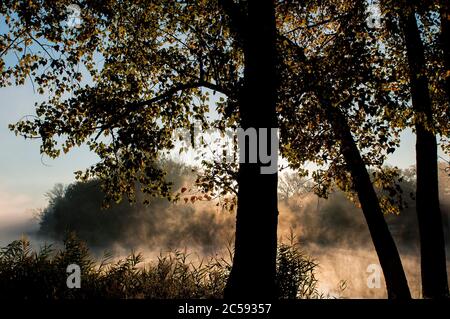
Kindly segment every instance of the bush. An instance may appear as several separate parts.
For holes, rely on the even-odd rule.
[[[58,251],[54,250],[50,244],[37,251],[33,251],[29,241],[25,238],[14,241],[0,250],[0,295],[13,299],[68,299],[113,298],[125,299],[136,298],[165,299],[178,298],[194,299],[209,298],[222,298],[224,289],[231,267],[232,254],[230,249],[230,261],[216,256],[192,262],[188,252],[176,250],[159,256],[156,261],[141,266],[143,258],[141,254],[132,253],[124,259],[111,263],[111,255],[106,254],[100,261],[96,261],[90,254],[86,245],[71,232],[64,241],[64,248]],[[288,244],[280,244],[277,259],[277,280],[279,298],[317,298],[315,272],[317,264],[299,250],[297,245],[292,242]],[[68,274],[65,270],[69,264],[78,264],[81,270],[81,289],[69,289],[66,284]]]
[[[278,297],[281,299],[305,299],[318,298],[320,297],[317,290],[317,280],[315,276],[315,270],[318,265],[316,262],[300,250],[299,245],[291,229],[291,233],[287,243],[280,243],[278,246],[276,266],[277,264],[276,282],[277,280]]]

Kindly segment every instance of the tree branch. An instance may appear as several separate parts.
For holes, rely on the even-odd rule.
[[[230,96],[232,92],[216,84],[205,81],[200,80],[195,82],[185,83],[177,85],[171,88],[165,92],[153,98],[148,100],[131,103],[125,107],[137,110],[145,106],[148,106],[154,103],[165,100],[178,92],[183,91],[189,89],[199,88],[204,87],[221,93],[227,96]]]
[[[213,83],[198,80],[194,82],[184,83],[177,85],[169,89],[163,93],[151,99],[142,101],[134,102],[129,103],[124,105],[124,112],[134,111],[138,111],[157,102],[165,100],[169,98],[178,92],[189,89],[200,88],[207,88],[221,93],[229,97],[232,96],[232,91]],[[113,128],[115,122],[124,115],[125,115],[123,111],[113,115],[111,119],[106,123],[100,127],[101,131],[97,134],[96,138],[98,138],[104,130]]]

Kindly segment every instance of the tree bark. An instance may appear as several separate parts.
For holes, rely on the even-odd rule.
[[[272,299],[276,297],[275,281],[276,276],[277,228],[278,215],[277,202],[277,192],[278,174],[261,174],[261,169],[263,165],[258,158],[258,162],[254,164],[241,162],[238,179],[238,201],[236,222],[235,251],[231,273],[225,291],[225,298],[255,298]],[[240,114],[241,126],[244,130],[248,128],[256,128],[260,139],[258,128],[277,128],[276,104],[277,82],[275,33],[276,35],[274,4],[273,0],[248,0],[247,5],[247,12],[244,24],[243,48],[245,61],[244,78],[244,86],[241,93],[240,108]],[[267,134],[267,144],[270,144],[270,134]]]
[[[410,85],[413,109],[416,116],[415,126],[416,136],[416,164],[417,174],[416,207],[418,217],[421,252],[421,266],[422,288],[423,298],[440,298],[448,295],[448,284],[446,266],[445,246],[442,219],[439,202],[437,145],[435,133],[433,131],[433,114],[426,73],[426,69],[424,49],[417,24],[414,10],[411,10],[400,17],[400,21],[406,45],[409,68]]]
[[[448,99],[450,104],[450,5],[448,0],[442,0],[441,3],[440,13],[441,27],[441,45],[443,52],[443,60],[446,73],[445,87]]]
[[[379,203],[379,200],[375,191],[368,172],[352,135],[346,119],[339,109],[333,106],[327,98],[320,96],[321,104],[325,107],[328,119],[335,133],[341,144],[341,151],[346,162],[347,168],[351,175],[369,230],[385,279],[389,299],[410,299],[411,297],[407,281],[398,251],[392,236],[389,230]]]

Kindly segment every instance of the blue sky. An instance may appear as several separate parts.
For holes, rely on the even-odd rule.
[[[85,148],[77,149],[55,160],[51,160],[47,158],[42,158],[39,152],[39,140],[25,140],[21,137],[18,137],[8,129],[8,125],[17,121],[23,116],[29,114],[34,114],[34,102],[39,100],[39,95],[34,93],[30,84],[19,87],[0,88],[0,141],[2,148],[0,155],[0,221],[2,215],[7,215],[14,219],[22,219],[23,214],[29,215],[29,209],[43,207],[46,202],[44,194],[57,183],[68,184],[74,180],[73,171],[83,169],[96,162],[96,155],[91,153]],[[20,215],[15,217],[11,215]]]

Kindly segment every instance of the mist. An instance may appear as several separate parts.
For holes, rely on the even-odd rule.
[[[68,186],[57,185],[48,193],[49,205],[38,214],[2,229],[2,245],[7,244],[6,238],[13,240],[26,233],[36,245],[46,242],[60,242],[68,231],[75,231],[77,236],[86,242],[95,255],[107,250],[118,256],[128,254],[132,249],[141,252],[147,257],[155,256],[161,251],[185,249],[201,257],[224,253],[224,248],[232,246],[235,222],[235,212],[222,209],[215,201],[186,202],[182,200],[173,203],[161,198],[151,198],[149,205],[142,205],[142,194],[138,194],[138,200],[135,204],[124,201],[112,204],[108,209],[101,209],[104,196],[97,181],[75,183]],[[287,241],[291,235],[299,242],[304,252],[318,262],[317,274],[320,291],[330,297],[353,298],[386,298],[386,291],[383,279],[380,288],[369,289],[367,285],[367,267],[372,264],[378,265],[378,260],[362,212],[343,192],[336,190],[326,199],[322,199],[310,192],[298,193],[279,201],[279,241]],[[420,257],[417,223],[413,198],[407,197],[407,206],[397,215],[386,215],[386,219],[399,249],[413,297],[420,297]],[[191,187],[195,177],[190,167],[171,162],[168,166],[168,178],[173,184],[173,191]],[[448,174],[441,170],[440,194],[447,246],[447,258],[449,254],[449,216],[450,198],[448,190],[449,182]],[[405,189],[414,188],[413,180],[401,186]]]

